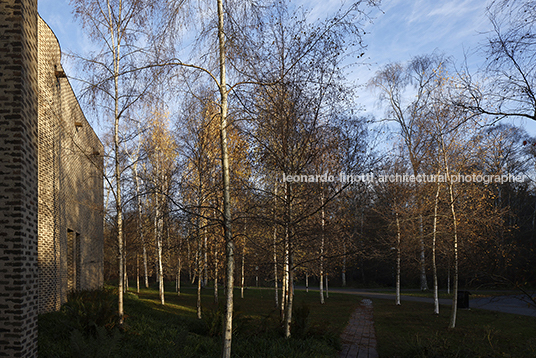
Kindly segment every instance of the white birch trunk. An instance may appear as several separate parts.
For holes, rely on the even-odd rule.
[[[323,285],[324,277],[324,256],[325,234],[325,218],[324,199],[324,195],[322,190],[321,199],[321,203],[322,207],[321,210],[321,235],[320,258],[320,283],[319,287],[320,295],[320,300],[321,304],[325,304],[324,297],[324,290]]]
[[[437,189],[435,198],[434,209],[433,235],[432,246],[432,263],[433,269],[434,291],[434,312],[437,316],[439,313],[440,307],[439,307],[438,286],[437,268],[436,259],[436,247],[437,231],[438,211],[438,207],[440,191],[440,184],[438,181],[437,185]]]
[[[154,266],[155,271],[156,281],[159,285],[160,281],[160,278],[158,252],[158,217],[159,213],[158,204],[158,199],[155,194],[155,216],[153,222],[153,228],[155,241],[154,252],[155,257]]]
[[[187,246],[187,253],[188,271],[188,281],[191,281],[193,284],[192,277],[192,272],[191,257],[191,253],[190,240],[186,240]],[[188,237],[190,233],[190,232],[188,229]]]
[[[309,281],[308,272],[305,273],[305,279],[306,291],[308,294],[309,290]]]
[[[197,311],[197,318],[200,319],[202,318],[202,306],[201,297],[202,281],[202,277],[201,275],[197,275],[197,299],[196,303]]]
[[[205,224],[204,231],[204,286],[207,286],[208,282],[208,271],[207,244],[207,231],[206,226]]]
[[[218,27],[220,78],[219,88],[221,97],[220,136],[222,160],[223,202],[223,224],[226,247],[226,266],[227,270],[226,275],[226,310],[224,324],[224,331],[222,355],[223,358],[231,358],[233,308],[234,304],[233,300],[234,274],[234,244],[231,232],[230,187],[229,159],[228,155],[227,136],[227,130],[228,92],[226,81],[226,69],[224,19],[223,0],[217,0],[218,12]]]
[[[288,296],[288,300],[286,309],[285,328],[285,338],[289,338],[291,334],[290,327],[291,329],[292,315],[293,304],[294,288],[293,282],[294,280],[294,271],[292,267],[293,263],[292,254],[291,252],[289,256],[289,261],[290,269],[289,273]]]
[[[286,308],[288,300],[289,280],[289,273],[288,250],[288,244],[285,238],[284,249],[284,256],[283,275],[282,286],[281,309],[281,318],[284,322]]]
[[[346,247],[346,243],[344,240],[343,245],[343,253],[342,272],[342,286],[345,287],[346,285]]]
[[[286,234],[284,240],[283,263],[283,270],[282,285],[281,308],[281,322],[284,322],[287,303],[288,303],[289,278],[288,245]],[[285,233],[289,232],[288,231],[288,223],[285,223]],[[288,196],[285,196],[286,200]]]
[[[120,161],[119,154],[120,156],[119,123],[120,118],[119,109],[119,84],[118,80],[119,76],[120,46],[119,39],[115,36],[113,19],[110,1],[107,1],[108,18],[111,41],[111,47],[113,59],[114,96],[114,159],[115,165],[114,172],[116,188],[115,194],[116,206],[116,218],[119,268],[118,299],[118,313],[121,326],[123,323],[124,317],[123,296],[124,284],[123,269],[124,271],[123,254],[123,225],[121,193],[121,178]],[[117,15],[121,18],[121,12]]]
[[[163,219],[161,211],[161,199],[158,190],[154,193],[155,203],[155,210],[154,227],[156,246],[156,269],[159,288],[159,295],[161,304],[165,305],[164,288],[163,265],[162,260],[162,250],[163,228]],[[156,173],[157,181],[160,181],[160,172],[161,168],[159,155],[157,155],[155,173]]]
[[[202,240],[200,235],[199,234],[200,229],[199,224],[199,220],[198,223],[198,240],[197,271],[197,305],[196,303],[197,309],[197,318],[200,319],[202,318],[201,296],[202,284],[203,280],[202,267],[201,253],[202,249]]]
[[[149,287],[148,272],[147,252],[146,249],[145,245],[144,244],[143,251],[143,255],[144,273],[144,283],[146,288],[148,288]]]
[[[243,248],[242,252],[241,269],[241,297],[243,300],[244,296],[244,283],[245,279],[244,275],[245,259],[245,244],[246,246],[245,239],[244,240]]]
[[[457,224],[454,197],[454,193],[452,180],[450,177],[449,166],[447,157],[447,153],[443,137],[441,135],[441,141],[443,156],[445,172],[448,182],[450,205],[453,223],[453,235],[454,257],[454,277],[453,298],[449,328],[455,328],[457,315],[457,306],[458,284],[458,247]]]
[[[199,253],[199,248],[197,248],[195,254],[195,259],[193,273],[192,282],[190,283],[194,284],[199,274],[199,267],[200,263],[199,262],[200,258]],[[199,237],[196,239],[199,240]]]
[[[277,194],[277,186],[274,182],[274,207],[273,214],[274,224],[273,233],[273,253],[274,273],[274,277],[275,299],[275,306],[277,307],[279,306],[278,297],[278,280],[277,257],[277,231],[276,216]]]
[[[161,304],[164,305],[165,303],[165,299],[164,278],[163,273],[162,252],[162,244],[161,239],[158,243],[158,262],[159,282],[159,293]]]
[[[291,334],[290,330],[292,319],[293,300],[294,290],[294,272],[292,251],[291,242],[291,224],[292,220],[291,195],[291,187],[290,183],[286,183],[285,198],[286,196],[286,216],[285,239],[286,273],[287,279],[286,286],[287,284],[286,293],[286,310],[284,323],[285,331],[285,337],[289,338]]]
[[[396,247],[397,254],[397,258],[396,281],[396,295],[395,304],[397,305],[401,305],[401,301],[400,292],[401,284],[400,280],[401,276],[401,233],[399,215],[397,211],[395,214],[396,215],[397,235],[397,249]]]
[[[128,291],[129,284],[128,279],[127,262],[126,255],[127,257],[126,248],[126,242],[124,242],[123,255],[124,253],[124,293],[126,294]]]
[[[454,248],[454,272],[453,295],[453,301],[452,306],[451,317],[449,327],[451,328],[455,328],[457,316],[458,282],[458,246],[457,227],[455,207],[454,201],[453,186],[452,182],[449,182],[450,203],[453,222]],[[447,178],[448,176],[448,172],[447,170]]]
[[[178,296],[180,296],[181,292],[181,276],[182,264],[180,256],[179,255],[178,264],[178,268],[176,282],[176,291]]]
[[[219,272],[218,268],[219,264],[218,255],[217,242],[216,240],[214,247],[214,263],[215,267],[214,268],[214,300],[215,304],[218,304],[218,278]]]
[[[325,274],[325,286],[326,298],[329,298],[329,292],[328,277],[329,275],[327,271]]]
[[[135,181],[135,186],[137,201],[137,208],[138,224],[137,226],[141,241],[142,245],[143,256],[142,256],[144,268],[144,279],[145,287],[147,288],[149,287],[148,278],[148,272],[147,259],[146,246],[143,228],[142,217],[143,219],[143,214],[142,199],[140,193],[140,180],[137,169],[137,160],[133,166],[133,170]],[[139,146],[141,145],[141,141],[139,141],[138,148],[138,154],[139,152]]]

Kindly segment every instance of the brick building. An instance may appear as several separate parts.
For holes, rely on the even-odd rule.
[[[85,119],[61,66],[59,44],[50,28],[37,15],[37,0],[0,0],[0,357],[37,357],[37,314],[56,309],[65,301],[69,290],[99,287],[103,282],[102,158],[103,148],[98,138]]]
[[[39,313],[58,309],[65,302],[68,291],[95,288],[103,285],[103,190],[102,161],[103,147],[97,136],[87,121],[61,66],[61,53],[58,41],[53,32],[42,19],[38,17],[38,141],[39,145],[38,166],[38,205],[39,209],[38,222],[39,245],[38,250],[39,282]]]

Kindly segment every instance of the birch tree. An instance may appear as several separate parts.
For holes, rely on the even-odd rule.
[[[269,21],[264,24],[266,30],[249,58],[246,69],[250,69],[251,81],[257,83],[255,92],[246,103],[251,103],[248,110],[255,119],[250,134],[256,153],[263,164],[264,174],[272,176],[290,175],[304,173],[312,169],[311,165],[322,144],[318,141],[321,125],[330,120],[329,116],[338,112],[334,108],[350,91],[344,87],[339,65],[346,54],[353,50],[362,50],[361,36],[363,32],[360,27],[367,14],[361,9],[362,2],[355,2],[334,12],[334,16],[311,24],[305,13],[295,20],[287,3],[280,2],[274,5]],[[308,209],[302,198],[311,198],[310,188],[305,188],[296,183],[283,182],[275,199],[280,203],[283,280],[281,305],[286,337],[290,336],[290,323],[292,319],[292,287],[294,271],[301,263],[295,261],[300,244],[298,226],[313,213],[319,212],[322,205],[318,202]],[[352,45],[344,45],[346,35]],[[315,62],[314,69],[309,66]],[[264,65],[256,67],[260,62]]]
[[[80,80],[86,88],[83,96],[98,114],[110,119],[113,133],[113,156],[114,166],[113,181],[117,234],[119,291],[118,302],[120,321],[123,322],[124,311],[123,306],[124,278],[122,177],[121,157],[123,141],[121,134],[121,122],[128,117],[129,109],[149,90],[151,83],[150,77],[145,77],[141,69],[145,60],[138,46],[146,40],[142,28],[154,9],[153,3],[140,0],[73,0],[74,15],[82,24],[84,29],[96,47],[95,51],[86,55],[72,55],[81,62],[87,77]]]
[[[420,67],[425,71],[431,71],[434,75],[426,87],[430,97],[428,104],[428,118],[432,127],[433,138],[437,145],[438,163],[445,178],[448,203],[452,225],[452,248],[454,259],[453,298],[449,327],[454,328],[456,324],[457,313],[459,273],[459,224],[460,220],[458,208],[460,201],[456,192],[456,175],[464,174],[467,155],[471,152],[471,146],[468,140],[468,134],[472,132],[469,120],[471,118],[470,113],[460,108],[451,105],[453,96],[457,96],[455,83],[449,76],[443,63],[437,66],[427,67]],[[434,211],[434,236],[437,225],[437,203],[440,187],[438,183]],[[434,289],[434,313],[439,314],[437,294],[437,289]]]
[[[169,193],[171,182],[176,160],[176,146],[175,141],[169,129],[169,120],[166,115],[155,110],[151,114],[148,120],[150,128],[144,142],[149,164],[147,180],[151,183],[153,197],[154,219],[154,228],[156,249],[157,275],[159,286],[159,293],[161,305],[165,304],[164,287],[163,254],[164,224],[164,217],[167,213]]]
[[[369,87],[380,90],[379,98],[383,102],[387,103],[386,120],[396,122],[400,129],[400,135],[405,145],[414,176],[420,174],[424,154],[425,142],[423,135],[423,117],[427,107],[428,94],[425,89],[426,84],[432,79],[422,75],[422,70],[418,66],[428,65],[424,62],[433,60],[429,58],[423,59],[416,58],[407,67],[399,63],[389,64],[376,73],[375,77],[369,82]],[[420,223],[419,231],[420,249],[420,271],[421,290],[428,290],[426,274],[424,230],[422,212],[422,201],[417,190],[415,194],[420,213],[419,217]],[[413,93],[416,99],[409,101],[405,97]],[[414,92],[410,89],[414,84]],[[429,71],[424,73],[430,75]]]
[[[536,120],[536,19],[536,6],[533,1],[521,0],[493,0],[488,7],[488,17],[492,27],[486,42],[479,46],[479,52],[485,60],[481,69],[474,74],[466,68],[459,76],[460,80],[467,92],[457,100],[456,104],[476,114],[490,115],[498,120],[507,117],[515,117]]]

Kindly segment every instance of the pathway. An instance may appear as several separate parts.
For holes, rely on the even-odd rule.
[[[348,324],[341,336],[342,345],[342,349],[340,353],[340,358],[377,358],[378,356],[376,349],[376,340],[373,322],[373,309],[371,300],[365,298],[351,316]]]

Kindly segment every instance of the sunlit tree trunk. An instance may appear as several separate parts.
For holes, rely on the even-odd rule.
[[[455,328],[457,315],[458,283],[458,247],[457,226],[455,206],[453,190],[453,186],[452,182],[449,182],[449,186],[450,204],[452,216],[453,224],[453,236],[454,258],[454,265],[453,300],[452,306],[451,317],[449,327],[451,328]],[[447,172],[447,177],[449,177],[448,174],[448,169]]]
[[[396,215],[397,235],[397,245],[396,249],[397,253],[397,258],[396,281],[396,302],[395,300],[396,305],[401,305],[401,301],[400,292],[401,284],[400,280],[401,276],[401,233],[399,215],[397,211],[395,214]]]
[[[309,290],[309,279],[308,272],[305,273],[305,279],[306,291],[308,294]]]
[[[241,298],[244,298],[244,283],[245,279],[244,275],[245,261],[245,255],[246,243],[244,238],[244,241],[242,251],[241,270]]]
[[[293,260],[293,256],[290,251],[289,258],[289,266],[290,268],[288,278],[289,276],[288,288],[287,293],[288,291],[288,298],[286,310],[285,321],[285,337],[288,338],[292,335],[290,330],[291,328],[292,316],[293,302],[294,290],[294,285],[293,283],[294,279]]]
[[[276,218],[277,196],[277,186],[274,182],[274,204],[273,217],[274,221],[273,226],[274,224],[273,231],[273,253],[274,273],[274,277],[275,299],[275,306],[277,307],[279,306],[278,297],[279,292],[278,291],[278,280],[277,247],[277,227]]]
[[[155,243],[154,248],[154,255],[155,259],[154,262],[154,266],[156,282],[159,286],[160,278],[159,265],[159,261],[158,256],[159,258],[158,249],[158,225],[157,218],[159,214],[159,210],[157,208],[158,204],[158,200],[155,194],[155,215],[153,219],[153,231]]]
[[[434,205],[434,216],[433,229],[432,252],[433,279],[434,281],[434,313],[438,315],[439,313],[439,308],[438,285],[437,269],[436,258],[436,249],[437,229],[438,213],[438,209],[440,190],[440,184],[438,181]]]
[[[293,260],[291,248],[290,237],[291,208],[290,201],[290,184],[286,182],[286,206],[287,206],[285,234],[285,244],[286,266],[285,270],[287,279],[286,280],[286,297],[285,318],[284,322],[285,332],[285,337],[289,338],[291,334],[290,330],[291,326],[292,318],[293,293]]]
[[[325,286],[326,298],[329,298],[329,287],[328,280],[329,282],[328,276],[329,278],[329,274],[327,271],[325,274]]]
[[[320,258],[320,278],[319,282],[320,300],[321,304],[324,304],[324,289],[323,285],[324,279],[324,256],[325,234],[325,217],[324,198],[324,194],[322,190],[321,199],[321,235]]]
[[[361,238],[360,240],[361,246],[363,249],[364,244],[363,240],[364,234],[364,206],[362,206],[361,211],[360,230]],[[364,258],[362,253],[360,256],[360,268],[362,280],[362,283],[365,284],[366,280],[365,281],[364,262]]]
[[[217,232],[212,231],[215,237],[213,249],[214,259],[214,292],[213,290],[214,296],[214,303],[217,304],[219,303],[219,299],[218,295],[219,295],[218,289],[219,279],[219,252],[217,236]],[[216,218],[216,212],[214,208],[213,211],[213,217]]]
[[[126,246],[126,242],[124,242],[123,252],[124,256],[124,293],[126,294],[128,291],[129,284],[128,279],[127,260]]]
[[[207,286],[208,282],[208,267],[207,248],[207,231],[206,226],[205,224],[204,231],[204,286]]]
[[[117,234],[118,252],[119,268],[118,299],[118,313],[121,325],[123,324],[124,316],[123,298],[124,290],[124,277],[123,230],[123,224],[121,192],[121,178],[120,157],[119,122],[120,118],[119,109],[119,72],[120,50],[120,43],[115,34],[111,6],[110,1],[107,2],[109,29],[112,43],[111,47],[113,59],[114,95],[114,154],[115,168],[114,172],[116,188],[116,218]],[[121,18],[121,13],[118,17]]]
[[[194,278],[192,276],[192,270],[191,255],[191,251],[190,240],[187,240],[187,251],[188,269],[188,281],[189,281],[193,284],[194,280],[193,282]]]
[[[284,258],[283,256],[284,264],[283,281],[281,305],[281,320],[285,326],[288,318],[288,307],[290,303],[291,297],[290,292],[292,283],[290,273],[291,269],[290,262],[290,244],[291,206],[290,202],[291,198],[290,191],[290,184],[285,182],[285,214],[284,219],[285,224],[284,243],[283,241],[284,249]]]
[[[149,286],[148,271],[147,252],[145,244],[143,246],[143,256],[144,274],[144,283],[146,288],[150,287]]]
[[[234,244],[231,232],[230,183],[229,163],[227,137],[227,131],[228,91],[226,81],[226,65],[224,19],[223,0],[217,0],[218,12],[218,27],[220,78],[219,89],[221,98],[220,107],[221,112],[220,119],[220,139],[222,159],[223,193],[223,224],[226,249],[226,310],[224,324],[224,330],[222,358],[231,358],[232,331],[233,315],[234,259]]]
[[[219,261],[218,256],[219,254],[217,246],[217,242],[215,242],[214,249],[214,266],[215,264],[214,273],[214,301],[217,305],[218,301],[218,282],[219,268],[218,270],[219,265]]]
[[[164,286],[163,266],[162,261],[162,244],[163,224],[163,220],[161,212],[160,207],[159,193],[155,193],[155,226],[157,253],[157,266],[159,289],[159,293],[161,304],[165,305]]]
[[[178,267],[176,281],[176,291],[178,296],[180,296],[181,292],[181,279],[182,263],[181,258],[179,253],[178,263]]]
[[[281,302],[280,306],[281,310],[281,320],[283,321],[285,317],[286,306],[288,301],[289,273],[288,252],[288,248],[287,243],[285,238],[284,246],[283,261],[284,261],[283,266],[283,271],[281,297]]]
[[[140,291],[140,282],[139,257],[140,256],[136,255],[136,292],[139,293]]]
[[[455,206],[453,184],[452,179],[450,176],[449,165],[447,153],[447,149],[445,144],[443,136],[440,136],[441,141],[441,145],[443,154],[443,160],[444,170],[448,183],[450,206],[452,216],[453,224],[453,237],[454,259],[454,269],[453,298],[449,328],[455,328],[457,315],[457,306],[458,284],[458,242],[457,223]]]
[[[137,169],[137,160],[133,165],[133,172],[135,181],[135,185],[137,201],[137,217],[138,221],[137,226],[141,241],[142,245],[142,255],[144,270],[144,283],[146,288],[150,287],[149,286],[148,279],[148,275],[147,256],[145,238],[143,228],[143,215],[142,200],[140,192],[140,180]]]
[[[200,220],[198,219],[198,246],[197,265],[196,264],[197,276],[197,318],[200,319],[202,318],[202,309],[201,294],[203,278],[202,271],[203,270],[202,263],[201,255],[202,245],[202,239],[200,234]]]
[[[284,325],[285,329],[285,337],[289,338],[291,334],[290,330],[292,319],[293,298],[294,292],[294,274],[293,259],[291,241],[291,232],[292,212],[291,199],[292,195],[291,190],[291,186],[289,182],[285,183],[285,193],[286,211],[285,218],[285,245],[286,267],[285,269],[286,273],[286,301]]]

